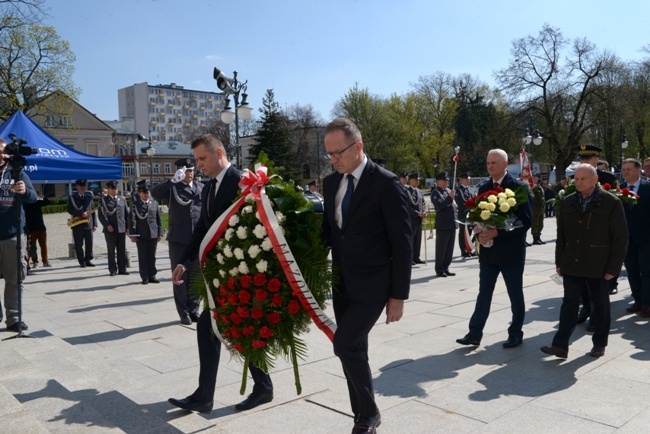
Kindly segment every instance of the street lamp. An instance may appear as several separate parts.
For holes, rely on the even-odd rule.
[[[147,138],[143,137],[139,135],[139,139],[148,141],[148,145],[147,147],[142,149],[142,152],[146,152],[150,159],[150,182],[152,186],[153,184],[153,157],[155,154],[155,150],[152,145],[151,140],[151,131],[149,131],[149,137]]]
[[[246,92],[247,86],[247,81],[241,83],[237,79],[237,72],[234,70],[232,79],[226,77],[224,73],[215,67],[213,73],[213,77],[216,81],[218,88],[226,94],[233,95],[234,105],[234,111],[230,106],[231,100],[226,97],[224,104],[224,108],[221,114],[221,119],[224,124],[229,125],[234,121],[235,125],[235,138],[236,160],[236,167],[241,170],[241,147],[239,141],[239,119],[246,120],[251,118],[253,109],[248,105]],[[239,99],[241,94],[241,103]]]
[[[543,141],[538,129],[536,128],[534,132],[534,136],[531,136],[531,131],[533,130],[532,115],[530,115],[527,128],[526,128],[524,137],[522,139],[524,146],[524,151],[526,146],[530,145],[531,143],[537,146],[541,145]],[[532,146],[529,155],[529,162],[531,171],[533,170],[532,151]]]
[[[620,174],[622,170],[623,156],[623,150],[627,148],[628,146],[628,142],[626,138],[625,130],[621,121],[620,126],[620,147],[619,152],[620,150],[619,161],[619,172]]]

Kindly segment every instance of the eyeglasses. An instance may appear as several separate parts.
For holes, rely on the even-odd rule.
[[[357,143],[358,143],[356,140],[355,142],[347,146],[347,147],[340,151],[336,151],[331,153],[324,153],[323,156],[326,160],[333,159],[339,159],[341,158],[343,153]]]

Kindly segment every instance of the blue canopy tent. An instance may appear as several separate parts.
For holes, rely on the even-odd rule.
[[[68,183],[78,179],[86,179],[90,181],[115,180],[122,178],[122,170],[121,157],[100,157],[84,154],[65,145],[53,137],[36,124],[22,112],[18,111],[11,116],[5,123],[0,126],[0,136],[10,144],[9,133],[27,141],[27,146],[38,149],[37,154],[26,157],[27,163],[24,170],[33,183]]]

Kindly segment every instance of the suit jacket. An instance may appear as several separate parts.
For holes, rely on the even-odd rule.
[[[162,236],[162,224],[160,211],[158,203],[154,200],[150,200],[146,203],[140,200],[132,205],[129,231],[129,235],[139,235],[139,239],[144,240],[156,239],[157,237]]]
[[[107,228],[110,224],[114,229],[114,233],[125,233],[128,227],[129,215],[129,210],[125,198],[117,194],[116,197],[104,196],[99,199],[98,208],[98,217],[103,227],[103,233],[109,233]]]
[[[191,238],[194,229],[200,217],[202,201],[202,192],[203,184],[194,181],[194,191],[187,185],[182,182],[172,183],[171,180],[167,180],[151,188],[151,195],[157,200],[168,200],[169,212],[168,231],[166,239],[171,242],[184,244],[188,244]]]
[[[454,199],[452,198],[448,189],[444,190],[438,187],[432,188],[431,197],[431,201],[436,211],[435,224],[436,230],[456,230],[456,225],[455,221],[456,217],[456,213],[454,207]]]
[[[623,203],[625,213],[628,227],[630,245],[643,246],[650,244],[650,181],[641,179],[638,191],[634,191],[639,197],[636,204]],[[627,183],[623,183],[620,188],[627,187]]]
[[[205,184],[202,190],[202,204],[200,216],[192,234],[191,239],[185,250],[179,259],[179,264],[183,264],[188,269],[198,257],[199,248],[204,237],[214,222],[231,204],[236,197],[239,186],[238,186],[241,176],[241,172],[232,165],[227,170],[219,187],[215,198],[208,198],[208,194],[212,191],[212,185],[214,178]]]
[[[368,160],[367,164],[358,182],[351,200],[347,218],[340,229],[335,220],[335,196],[343,175],[337,172],[328,175],[324,180],[325,215],[323,219],[323,236],[332,248],[333,270],[340,276],[333,289],[344,293],[353,301],[385,301],[390,297],[398,299],[407,299],[409,295],[412,257],[412,233],[410,223],[408,199],[406,193],[397,176]]]
[[[86,191],[82,197],[76,190],[68,197],[67,212],[73,216],[82,216],[83,212],[94,209],[93,196],[92,192]],[[89,220],[88,224],[75,226],[90,230],[97,227],[97,217],[94,213],[89,216]]]
[[[528,193],[528,201],[524,204],[520,205],[516,213],[517,218],[521,223],[521,227],[509,231],[502,229],[498,229],[499,236],[494,239],[494,244],[490,248],[480,247],[479,262],[494,265],[506,265],[525,264],[526,242],[526,234],[532,223],[532,207],[531,205],[532,199],[529,191]],[[527,184],[514,178],[507,172],[501,184],[502,189],[508,188],[514,191],[521,185]],[[478,190],[479,194],[494,188],[492,177],[479,185]]]

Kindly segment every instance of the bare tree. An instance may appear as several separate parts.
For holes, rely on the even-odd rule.
[[[303,169],[303,174],[308,178],[313,178],[318,179],[322,178],[322,172],[326,165],[322,157],[323,147],[322,143],[324,132],[323,119],[314,109],[310,104],[306,105],[295,104],[284,111],[284,118],[288,123],[287,128],[296,156],[298,166]]]

